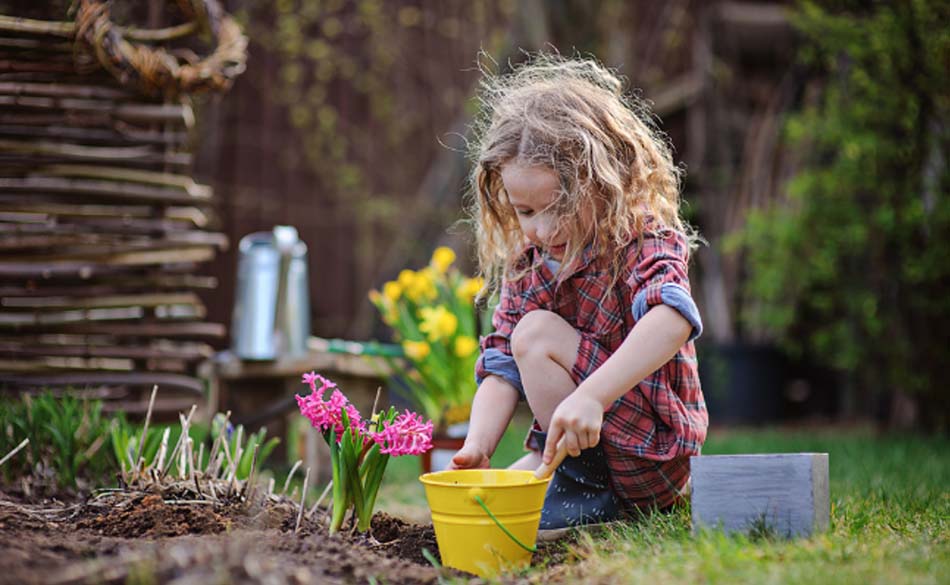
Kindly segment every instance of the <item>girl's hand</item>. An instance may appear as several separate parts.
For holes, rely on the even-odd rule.
[[[558,441],[564,436],[564,444],[568,454],[575,457],[579,455],[581,450],[596,446],[599,442],[601,429],[603,421],[604,407],[598,400],[590,397],[585,393],[576,390],[559,404],[552,415],[542,459],[545,464],[550,463],[556,454]]]
[[[472,445],[465,444],[453,457],[449,466],[449,470],[470,469],[488,469],[490,465],[490,457],[479,448]]]

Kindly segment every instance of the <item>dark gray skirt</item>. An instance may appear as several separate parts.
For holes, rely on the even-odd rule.
[[[546,495],[539,529],[546,530],[607,522],[621,518],[621,506],[610,488],[609,475],[605,456],[601,445],[581,451],[578,457],[568,456],[554,473]],[[531,433],[534,444],[543,449],[546,439],[546,433],[533,429]]]

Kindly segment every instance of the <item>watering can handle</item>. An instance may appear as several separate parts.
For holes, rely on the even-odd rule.
[[[567,449],[565,443],[565,439],[562,437],[557,444],[557,450],[551,462],[547,464],[542,463],[534,472],[534,477],[539,480],[541,480],[551,476],[567,455]]]

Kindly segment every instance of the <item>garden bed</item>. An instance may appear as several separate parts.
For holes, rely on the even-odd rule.
[[[412,456],[428,444],[432,425],[407,412],[399,416],[394,409],[378,413],[369,431],[338,389],[327,403],[316,392],[304,402],[346,408],[356,434],[349,429],[334,443],[332,426],[327,441],[353,473],[334,478],[315,502],[296,494],[317,495],[308,469],[299,483],[299,460],[280,481],[263,465],[278,439],[267,439],[265,428],[253,434],[229,422],[229,413],[216,415],[209,423],[192,423],[195,408],[179,417],[179,427],[150,425],[151,407],[141,428],[133,427],[122,418],[103,419],[100,403],[46,394],[6,404],[0,402],[0,452],[4,452],[0,494],[0,583],[269,583],[433,583],[448,575],[463,581],[472,576],[441,567],[438,548],[422,497],[413,499],[416,523],[385,514],[371,515],[374,507],[383,470],[392,456],[405,485],[417,486],[418,460]],[[383,430],[372,431],[381,419]]]
[[[437,583],[440,572],[421,554],[424,547],[437,559],[438,553],[432,527],[410,523],[379,513],[373,520],[373,538],[345,533],[328,537],[325,524],[318,519],[303,520],[298,533],[294,534],[298,508],[288,502],[250,508],[182,502],[164,499],[160,494],[129,494],[122,506],[98,503],[96,498],[70,504],[54,500],[41,503],[25,503],[13,493],[0,494],[0,583],[89,583],[162,582],[185,577],[185,582],[207,582],[225,577],[232,582],[340,583],[365,582],[372,577],[387,583]]]
[[[145,582],[207,583],[212,582],[254,583],[360,583],[371,582],[411,584],[438,583],[440,576],[467,577],[463,573],[434,566],[423,553],[424,549],[437,561],[439,556],[432,526],[412,523],[383,513],[374,515],[372,537],[344,532],[330,537],[321,514],[303,521],[295,535],[298,508],[289,501],[248,507],[233,505],[213,505],[165,499],[156,493],[114,493],[71,503],[55,499],[29,503],[11,489],[0,494],[0,583],[53,583],[60,584]]]

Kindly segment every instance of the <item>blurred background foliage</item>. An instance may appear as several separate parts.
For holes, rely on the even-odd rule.
[[[361,339],[386,335],[366,294],[409,266],[423,265],[436,245],[452,245],[465,272],[472,270],[471,236],[459,222],[466,186],[466,132],[477,105],[471,98],[480,74],[475,61],[495,62],[499,71],[536,50],[592,54],[627,77],[629,89],[650,102],[686,171],[684,212],[710,243],[697,252],[690,280],[707,328],[700,343],[704,387],[715,423],[766,397],[772,406],[757,407],[735,422],[767,423],[794,415],[842,419],[875,416],[881,423],[910,428],[947,429],[950,393],[939,369],[949,360],[945,332],[950,326],[947,185],[950,6],[945,0],[727,0],[386,0],[226,0],[223,7],[240,18],[250,38],[248,69],[225,99],[206,101],[199,117],[197,179],[213,185],[219,198],[217,223],[234,244],[246,233],[294,224],[310,248],[312,330],[319,336]],[[234,246],[211,265],[221,287],[205,296],[210,320],[228,323],[234,297],[236,254]],[[68,0],[16,4],[25,16],[65,15]],[[172,2],[150,2],[150,27],[171,24],[176,13]]]
[[[243,22],[251,39],[249,70],[235,89],[238,95],[211,108],[205,135],[211,135],[199,173],[204,172],[229,196],[221,212],[224,225],[233,238],[280,223],[294,224],[311,247],[321,246],[328,256],[312,259],[314,331],[323,336],[366,337],[374,327],[375,312],[366,299],[366,292],[414,261],[426,259],[439,238],[458,218],[458,197],[466,172],[464,157],[466,124],[472,113],[471,90],[476,79],[475,58],[480,49],[492,55],[506,52],[509,23],[518,4],[510,0],[431,2],[244,0],[229,3],[229,9]],[[234,290],[230,255],[215,269],[225,289]]]
[[[120,468],[109,445],[110,427],[127,427],[123,416],[112,418],[102,413],[102,402],[85,400],[74,396],[57,396],[48,392],[37,396],[24,395],[21,401],[0,399],[0,450],[5,456],[26,439],[30,441],[27,447],[3,466],[0,477],[5,481],[20,477],[29,478],[35,491],[63,489],[87,489],[109,479]]]
[[[785,138],[802,156],[801,168],[787,184],[787,196],[771,206],[753,211],[740,234],[747,253],[749,276],[744,290],[747,320],[765,328],[791,352],[852,373],[850,380],[865,399],[895,390],[924,395],[928,406],[919,413],[926,427],[947,429],[950,397],[942,366],[950,361],[946,330],[950,323],[950,202],[947,198],[950,95],[946,68],[950,60],[949,12],[947,3],[916,0],[907,2],[806,2],[797,10],[794,23],[803,36],[800,56],[809,73],[821,81],[820,91],[787,120]]]

